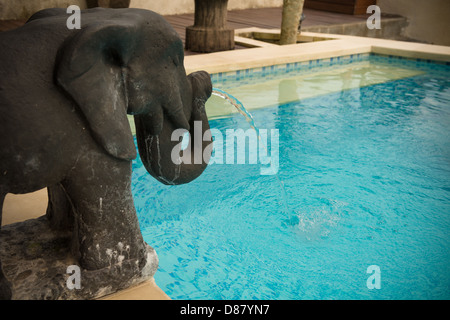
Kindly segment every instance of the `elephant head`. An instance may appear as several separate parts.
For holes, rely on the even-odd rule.
[[[158,180],[167,184],[176,184],[189,182],[201,174],[206,167],[209,156],[202,157],[202,161],[178,164],[171,162],[171,151],[179,141],[171,141],[171,135],[174,130],[180,128],[189,130],[191,143],[201,140],[201,150],[206,150],[212,138],[203,139],[203,135],[209,127],[204,105],[211,94],[212,87],[209,75],[205,72],[200,71],[187,76],[183,64],[184,54],[182,42],[173,28],[159,15],[151,11],[136,9],[95,9],[81,14],[82,28],[67,40],[59,51],[57,67],[55,71],[56,81],[76,103],[84,115],[94,138],[110,155],[123,160],[130,160],[136,158],[136,150],[126,114],[134,115],[139,153],[147,170]],[[201,120],[202,128],[201,132],[195,132],[193,123]],[[99,21],[98,17],[101,10],[105,13],[103,20]],[[90,19],[90,12],[96,12],[95,19]]]

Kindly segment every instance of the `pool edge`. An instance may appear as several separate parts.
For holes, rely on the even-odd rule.
[[[305,32],[301,34],[310,37],[318,37],[327,38],[328,40],[303,43],[281,46],[274,45],[268,46],[195,55],[185,57],[185,68],[187,73],[202,70],[212,73],[225,72],[281,64],[321,59],[356,54],[371,53],[437,61],[450,62],[450,47],[437,45],[374,38]],[[270,32],[278,32],[271,28]],[[259,30],[256,27],[251,30]],[[236,30],[237,35],[240,30]],[[266,31],[266,29],[259,29]]]

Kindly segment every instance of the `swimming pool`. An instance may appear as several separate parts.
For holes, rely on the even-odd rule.
[[[249,108],[258,127],[279,130],[279,169],[277,175],[261,175],[259,164],[211,164],[197,180],[185,185],[162,186],[147,173],[139,159],[133,162],[133,194],[144,239],[158,252],[160,263],[155,282],[173,299],[450,299],[450,67],[445,64],[369,55],[334,60],[309,62],[212,76],[214,85],[223,88],[238,98]],[[211,126],[221,131],[249,127],[244,118],[225,105],[223,101],[211,99],[207,108]]]

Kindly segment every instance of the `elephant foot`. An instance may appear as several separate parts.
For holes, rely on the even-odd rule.
[[[139,268],[140,261],[136,259],[123,260],[112,265],[98,270],[81,270],[80,276],[81,282],[81,288],[72,292],[75,297],[82,296],[89,296],[94,298],[98,298],[110,294],[114,293],[123,289],[128,288],[149,280],[154,276],[158,266],[158,259],[154,249],[147,245],[145,256],[145,263],[143,268]]]
[[[4,299],[23,300],[70,300],[95,299],[130,287],[151,279],[155,274],[158,264],[158,259],[154,249],[145,244],[140,251],[140,255],[128,257],[126,252],[121,254],[120,249],[116,247],[107,252],[110,259],[105,267],[97,269],[89,269],[83,268],[79,260],[71,252],[72,232],[56,232],[51,229],[45,216],[9,225],[3,227],[0,239],[0,258],[4,273],[4,278],[0,272],[0,297]]]

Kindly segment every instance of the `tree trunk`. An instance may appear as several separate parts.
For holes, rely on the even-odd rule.
[[[227,6],[228,0],[195,0],[195,20],[194,25],[186,28],[186,49],[197,52],[213,52],[234,49],[234,30],[228,29],[226,25],[227,19]]]
[[[291,44],[296,43],[299,23],[303,9],[304,0],[283,0],[282,22],[281,27],[280,45]]]

